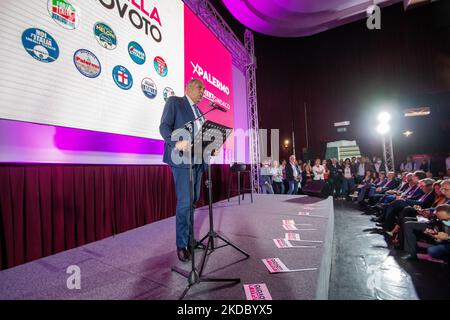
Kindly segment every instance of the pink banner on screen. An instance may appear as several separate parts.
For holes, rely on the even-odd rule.
[[[234,129],[232,82],[232,58],[230,53],[205,25],[201,22],[189,8],[185,5],[185,80],[186,84],[191,78],[198,78],[202,79],[206,87],[204,98],[199,107],[204,112],[210,109],[208,106],[211,101],[227,109],[226,113],[217,110],[210,113],[206,116],[207,119],[224,125]]]

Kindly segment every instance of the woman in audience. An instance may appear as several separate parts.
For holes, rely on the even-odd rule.
[[[302,179],[301,184],[302,188],[304,187],[306,183],[313,180],[313,176],[314,176],[310,165],[308,163],[304,163],[302,174]]]
[[[313,170],[314,178],[312,179],[317,180],[324,180],[324,173],[325,169],[324,168],[321,164],[321,160],[320,159],[316,159],[315,162],[315,164],[312,169]]]
[[[344,163],[343,170],[342,190],[342,194],[347,197],[348,197],[350,193],[353,189],[355,184],[354,177],[355,179],[355,167],[351,165],[350,159],[346,158]]]
[[[277,160],[274,160],[272,164],[272,169],[271,167],[273,186],[275,194],[284,194],[283,175],[283,170],[281,166],[279,164]]]

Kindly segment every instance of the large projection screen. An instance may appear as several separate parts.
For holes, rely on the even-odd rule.
[[[180,0],[34,0],[24,1],[2,0],[0,4],[0,26],[2,30],[2,40],[0,44],[0,119],[72,129],[66,139],[77,139],[76,130],[82,130],[84,139],[96,137],[95,133],[110,134],[112,140],[116,139],[115,135],[133,140],[146,139],[160,146],[162,141],[158,128],[165,101],[171,95],[183,96],[185,83],[193,77],[204,79],[207,94],[199,109],[205,111],[212,100],[228,109],[227,113],[210,113],[209,119],[234,128],[232,56],[223,45]],[[64,141],[59,137],[61,145],[74,147],[65,151],[75,153],[83,149],[76,149],[77,141]],[[14,131],[15,126],[8,122],[9,135],[20,134]],[[158,156],[162,148],[143,151]],[[114,152],[121,156],[113,147],[108,157],[114,157]]]

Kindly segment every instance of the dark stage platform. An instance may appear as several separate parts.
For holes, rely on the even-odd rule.
[[[248,259],[230,246],[215,250],[209,256],[204,274],[213,277],[241,277],[241,284],[220,283],[202,283],[194,286],[187,295],[185,299],[246,299],[242,284],[266,283],[273,299],[327,299],[331,265],[334,221],[333,202],[331,198],[323,199],[303,196],[269,195],[256,194],[252,205],[248,196],[238,206],[237,197],[214,204],[215,229],[251,255]],[[189,271],[190,264],[177,261],[175,246],[175,218],[171,217],[121,234],[0,272],[0,299],[177,299],[187,284],[187,280],[171,270],[174,264]],[[279,258],[289,269],[317,268],[317,270],[287,273],[271,274],[262,262],[262,258]],[[284,238],[287,232],[299,233],[301,239],[323,242],[291,242],[295,245],[312,246],[316,248],[277,248],[273,239]],[[208,206],[196,210],[196,237],[201,239],[208,229]],[[67,268],[72,265],[79,266],[81,274],[81,290],[68,290],[67,285]],[[297,227],[306,230],[286,231],[282,226],[283,219],[293,219],[297,224],[311,224]],[[196,254],[198,263],[203,251],[197,249]],[[298,215],[299,212],[307,212],[310,216]]]

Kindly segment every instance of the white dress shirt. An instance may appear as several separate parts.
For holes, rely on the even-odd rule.
[[[323,165],[314,165],[312,169],[314,174],[314,180],[324,180],[324,169]]]
[[[195,121],[195,125],[194,134],[194,136],[197,132],[202,126],[205,121],[204,117],[202,117]],[[197,115],[197,113],[194,107],[194,103],[189,96],[186,95],[188,101],[192,109],[192,111],[195,117],[196,118],[202,114]],[[197,107],[198,109],[198,106]]]

